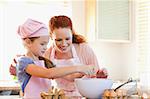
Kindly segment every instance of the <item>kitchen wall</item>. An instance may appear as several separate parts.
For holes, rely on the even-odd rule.
[[[75,30],[75,31],[84,35],[86,34],[85,25],[85,20],[86,22],[85,17],[85,1],[83,0],[75,0],[77,1],[73,0],[72,1],[72,13],[73,11],[72,15],[72,19]]]
[[[132,42],[130,43],[122,43],[104,42],[101,41],[97,42],[93,42],[95,41],[89,42],[89,43],[91,47],[92,47],[96,54],[100,65],[100,67],[104,67],[107,68],[110,76],[110,78],[115,79],[126,79],[129,77],[133,77],[137,78],[138,74],[138,69],[136,61],[137,61],[136,50],[136,38],[135,31],[132,31]],[[87,9],[85,5],[87,0],[72,0],[72,12],[73,10],[72,16],[73,24],[76,32],[80,33],[84,35],[88,35],[87,34],[86,30],[87,32],[86,24],[88,20],[87,19],[86,13]],[[9,74],[8,67],[6,71],[6,74]],[[5,69],[1,69],[0,72],[1,72]],[[95,30],[94,24],[92,28],[94,28]],[[13,57],[15,55],[11,55],[13,59]],[[8,65],[6,64],[6,66],[10,66]],[[93,31],[92,34],[94,35]],[[46,20],[44,21],[47,22]],[[13,23],[12,20],[11,22]],[[3,13],[2,11],[1,13]],[[47,18],[43,18],[45,19]],[[4,21],[3,19],[2,21]],[[13,29],[15,29],[14,27]],[[8,59],[7,61],[9,61]],[[10,60],[11,62],[11,59]],[[4,77],[5,79],[5,76]]]
[[[137,78],[138,73],[136,72],[138,71],[137,66],[136,59],[137,61],[136,52],[136,41],[134,33],[136,32],[132,31],[132,41],[129,43],[122,43],[104,42],[101,41],[97,42],[93,42],[95,41],[89,42],[89,43],[91,47],[92,47],[96,54],[100,65],[100,67],[103,67],[107,68],[109,73],[109,77],[115,80],[119,79],[124,80],[128,79],[130,77]],[[85,27],[86,19],[86,13],[85,4],[85,0],[79,0],[77,1],[72,1],[73,13],[73,22],[75,30],[79,33],[81,33],[84,35],[86,35],[86,25]],[[95,28],[94,26],[93,28]],[[94,33],[93,34],[94,36]]]

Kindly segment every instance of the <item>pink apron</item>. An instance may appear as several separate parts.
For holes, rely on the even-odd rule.
[[[78,56],[77,55],[76,51],[73,45],[72,44],[72,48],[73,58],[69,59],[56,59],[54,58],[55,54],[55,48],[52,49],[52,52],[50,58],[54,63],[57,67],[63,67],[73,65],[81,65],[81,63]],[[56,83],[57,83],[57,87],[63,89],[64,90],[66,95],[69,96],[81,96],[78,91],[75,85],[75,83],[62,78],[57,78],[59,79],[55,79]]]
[[[48,90],[51,86],[51,81],[49,79],[36,77],[35,76],[31,76],[31,77],[25,88],[24,95],[24,99],[41,99],[40,94],[40,93],[44,91],[45,92],[49,91]],[[34,61],[35,64],[40,66],[44,67],[44,61],[42,60],[38,61]]]

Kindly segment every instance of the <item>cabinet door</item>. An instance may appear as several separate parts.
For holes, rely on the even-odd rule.
[[[132,8],[131,1],[127,0],[97,0],[96,3],[96,20],[97,28],[96,30],[97,34],[96,36],[98,40],[112,41],[123,42],[130,41],[131,37],[130,35],[131,27],[131,12]]]

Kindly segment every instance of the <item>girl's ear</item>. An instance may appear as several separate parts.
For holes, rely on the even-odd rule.
[[[30,47],[32,43],[32,41],[28,38],[26,39],[25,40],[26,46]]]

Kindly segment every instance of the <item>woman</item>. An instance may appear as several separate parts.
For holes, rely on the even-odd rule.
[[[61,15],[59,16],[55,16],[51,18],[49,22],[50,34],[51,38],[53,41],[53,45],[46,51],[45,56],[47,58],[51,60],[56,66],[57,67],[63,67],[71,65],[90,65],[97,66],[97,70],[99,68],[97,59],[93,51],[88,45],[86,42],[85,38],[83,36],[76,34],[73,28],[72,22],[70,18],[66,16]],[[59,88],[64,89],[66,95],[71,96],[80,96],[80,95],[76,87],[75,88],[74,80],[75,78],[79,78],[83,77],[83,74],[79,73],[75,73],[64,77],[56,79],[57,85]],[[102,70],[102,71],[98,73],[102,75],[98,75],[104,78],[107,77],[107,73],[106,72]]]

